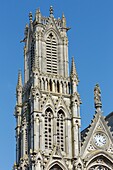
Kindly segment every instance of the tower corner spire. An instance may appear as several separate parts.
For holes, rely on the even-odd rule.
[[[79,82],[78,77],[75,64],[74,59],[74,55],[72,58],[71,71],[71,77],[75,77],[77,81],[78,83],[78,80]]]
[[[64,13],[62,15],[62,27],[65,28],[66,28],[66,19]]]
[[[20,87],[22,87],[22,77],[21,70],[19,70],[18,73],[18,78],[17,85],[17,89]]]
[[[40,9],[39,7],[36,11],[35,17],[35,21],[38,23],[41,23],[41,19],[42,15],[41,14]]]

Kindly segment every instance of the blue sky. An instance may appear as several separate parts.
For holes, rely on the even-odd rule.
[[[28,23],[28,16],[30,11],[32,11],[34,15],[36,10],[39,6],[42,14],[42,15],[47,16],[49,15],[49,7],[52,5],[54,9],[54,17],[61,17],[63,12],[65,14],[67,21],[67,26],[72,28],[68,33],[69,41],[69,60],[74,55],[78,74],[80,81],[78,89],[82,100],[81,110],[82,124],[82,129],[86,127],[90,122],[93,117],[94,111],[93,89],[95,84],[99,83],[101,88],[102,94],[103,114],[106,115],[113,111],[113,45],[113,0],[68,0],[64,1],[58,0],[22,0],[24,1],[16,0],[9,1],[5,0],[0,2],[0,18],[1,22],[0,27],[0,60],[0,77],[1,81],[0,86],[0,149],[1,153],[0,160],[0,169],[5,170],[12,169],[12,166],[15,160],[15,132],[14,130],[15,126],[14,109],[16,101],[15,91],[16,87],[18,70],[21,69],[23,72],[23,44],[19,42],[24,38],[24,32],[25,24]]]

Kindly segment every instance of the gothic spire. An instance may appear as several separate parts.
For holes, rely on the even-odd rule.
[[[22,78],[21,71],[19,69],[18,76],[17,88],[22,87]]]
[[[71,76],[76,76],[78,80],[78,77],[75,64],[74,59],[74,57],[72,57],[71,72]]]
[[[101,97],[101,92],[99,84],[96,84],[94,90],[94,103],[96,110],[101,110],[102,106]]]
[[[77,90],[78,82],[79,82],[77,73],[74,61],[74,57],[72,57],[71,73],[70,75],[71,83],[71,90],[73,95],[75,92],[77,92]]]

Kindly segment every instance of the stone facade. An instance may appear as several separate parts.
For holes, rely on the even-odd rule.
[[[95,170],[113,170],[113,138],[107,123],[105,119],[102,115],[101,106],[102,108],[101,99],[101,93],[99,85],[96,85],[94,91],[95,109],[96,109],[94,118],[90,126],[80,133],[81,122],[80,113],[80,106],[81,102],[77,87],[79,82],[74,61],[74,56],[72,59],[72,63],[70,76],[69,77],[68,62],[68,41],[67,32],[69,29],[66,25],[66,19],[63,13],[62,18],[55,19],[53,13],[53,8],[50,6],[50,13],[49,17],[43,17],[39,9],[36,12],[34,20],[33,21],[32,13],[29,14],[29,25],[26,25],[25,30],[25,37],[23,41],[25,43],[24,50],[24,83],[22,86],[22,77],[20,71],[18,75],[18,81],[16,90],[17,98],[17,103],[15,108],[16,126],[16,162],[14,165],[14,170]]]

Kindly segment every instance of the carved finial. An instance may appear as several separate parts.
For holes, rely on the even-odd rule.
[[[31,32],[33,32],[33,22],[32,17],[33,19],[32,14],[32,12],[30,12],[29,15],[30,26],[29,27]]]
[[[100,110],[101,106],[102,108],[101,97],[101,92],[100,88],[98,84],[96,84],[94,90],[94,100],[95,108]]]
[[[13,166],[13,170],[17,170],[17,166],[16,161]]]
[[[41,23],[41,13],[39,7],[36,12],[35,19],[38,23]]]
[[[26,24],[24,33],[26,38],[27,35],[28,33],[28,28],[29,28],[28,24]]]
[[[40,8],[38,8],[37,11],[38,13],[42,13],[40,11]]]
[[[29,15],[29,21],[32,22],[32,12],[30,12]]]
[[[65,28],[66,28],[66,19],[64,15],[64,12],[62,15],[62,27]]]
[[[54,11],[52,6],[50,6],[50,16],[53,16],[53,13]]]

